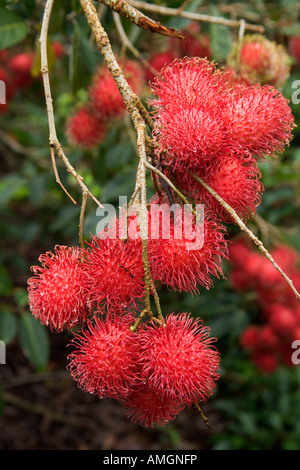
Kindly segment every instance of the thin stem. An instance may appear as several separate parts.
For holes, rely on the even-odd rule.
[[[79,240],[81,248],[83,249],[84,247],[83,228],[84,226],[84,218],[86,207],[88,197],[88,193],[85,191],[83,191],[82,196],[82,202],[80,214],[79,225]]]
[[[173,190],[182,200],[184,203],[190,205],[189,201],[188,200],[176,187],[167,176],[155,167],[148,162],[146,162],[145,165],[146,167],[160,176],[163,180],[167,182],[167,183]],[[191,210],[194,215],[197,216],[197,215],[196,211],[192,208]]]
[[[176,37],[182,40],[184,37],[181,32],[176,30],[177,29],[167,27],[158,22],[153,20],[135,8],[131,5],[125,0],[99,0],[104,4],[139,27],[145,30],[163,35],[164,36],[172,37]]]
[[[232,20],[224,18],[201,14],[187,11],[182,11],[179,7],[179,9],[161,6],[142,1],[133,0],[129,0],[130,4],[135,7],[143,10],[163,15],[180,17],[207,23],[222,24],[231,27],[240,27],[240,20]],[[255,31],[259,33],[264,33],[265,29],[264,26],[245,23],[245,29],[251,31]]]
[[[82,190],[86,192],[100,207],[104,207],[88,189],[84,183],[82,178],[76,171],[67,158],[57,137],[54,115],[53,102],[51,94],[50,80],[49,77],[47,51],[47,38],[50,18],[54,0],[47,0],[46,3],[43,17],[39,41],[40,45],[41,61],[41,71],[45,95],[49,129],[49,139],[52,163],[54,162],[53,167],[55,172],[56,180],[67,194],[70,198],[69,194],[61,183],[57,172],[56,171],[56,166],[54,160],[54,148],[63,162],[68,172],[75,178]],[[71,197],[72,203],[76,203],[76,201]]]
[[[272,264],[278,271],[282,276],[288,284],[294,293],[297,299],[300,299],[300,295],[294,286],[292,281],[284,272],[275,261],[272,256],[264,246],[262,242],[258,239],[244,223],[233,208],[227,203],[208,185],[199,177],[197,175],[193,174],[194,179],[200,183],[221,205],[230,215],[237,224],[242,231],[244,231],[259,249],[262,253]]]

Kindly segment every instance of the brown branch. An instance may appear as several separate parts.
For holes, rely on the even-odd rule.
[[[162,6],[157,5],[142,1],[133,0],[129,0],[131,5],[139,9],[163,15],[180,17],[207,23],[222,24],[231,27],[240,27],[240,20],[232,20],[224,18],[191,12],[186,11],[182,11],[181,8],[173,8]],[[260,33],[264,33],[265,29],[263,26],[253,24],[245,23],[245,29],[250,31],[254,31]]]
[[[49,140],[51,152],[52,164],[54,155],[53,150],[55,149],[59,157],[63,162],[67,170],[76,180],[81,188],[82,192],[86,192],[100,207],[103,207],[96,197],[92,194],[84,183],[83,179],[76,171],[67,158],[57,137],[54,114],[48,67],[47,48],[47,40],[49,23],[54,0],[47,0],[45,7],[42,23],[39,41],[40,45],[41,61],[41,71],[45,95],[49,128]],[[57,181],[68,195],[70,198],[70,195],[62,185],[56,171],[55,175]],[[54,172],[57,166],[53,164]],[[72,202],[75,203],[77,202],[71,197]]]
[[[111,9],[143,29],[151,32],[160,34],[164,36],[175,37],[180,39],[184,39],[186,37],[180,32],[173,28],[169,28],[156,21],[153,20],[142,13],[131,5],[125,0],[97,0],[100,1]]]

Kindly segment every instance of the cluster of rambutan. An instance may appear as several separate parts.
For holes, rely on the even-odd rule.
[[[176,208],[165,226],[165,218],[155,217],[155,209],[165,204],[170,212],[172,196],[164,189],[151,201],[148,216],[147,260],[145,260],[145,246],[138,217],[134,214],[128,217],[116,219],[113,225],[90,239],[85,249],[57,247],[55,252],[40,256],[41,267],[32,267],[35,275],[29,279],[29,305],[34,316],[57,331],[87,322],[74,341],[75,350],[70,356],[70,371],[80,387],[99,396],[117,398],[123,404],[131,419],[145,426],[161,425],[175,417],[182,407],[194,405],[206,399],[212,392],[218,378],[219,355],[215,349],[209,347],[212,341],[198,319],[194,321],[186,314],[170,314],[164,319],[155,316],[145,323],[142,308],[147,292],[153,293],[153,287],[148,278],[147,264],[154,283],[160,282],[171,289],[195,293],[200,285],[206,288],[212,287],[212,276],[219,277],[222,273],[222,260],[228,257],[223,221],[231,221],[223,209],[194,178],[193,173],[207,183],[244,218],[254,213],[262,192],[257,161],[281,152],[289,143],[294,122],[288,102],[278,90],[269,86],[229,86],[228,75],[206,59],[186,58],[176,60],[162,69],[150,86],[157,98],[153,100],[155,128],[153,134],[155,153],[163,172],[186,194],[205,207],[203,223],[198,225],[194,212],[187,213],[182,205]],[[119,92],[105,70],[101,69],[90,88],[90,104],[100,121],[109,118],[109,109],[103,105],[109,90],[116,90],[115,100],[120,99]],[[124,230],[124,219],[135,229],[130,236]],[[124,105],[119,107],[115,101],[114,113],[123,113]],[[137,318],[140,322],[137,327],[132,325]]]
[[[66,124],[66,131],[70,142],[85,148],[91,148],[98,145],[105,139],[108,127],[112,120],[119,119],[124,116],[126,109],[122,96],[111,73],[104,63],[97,70],[92,78],[92,82],[88,90],[88,101],[75,110],[73,115],[70,116]],[[128,59],[121,65],[126,78],[133,91],[137,94],[141,93],[144,83],[144,72],[140,65],[137,61]]]
[[[251,359],[260,371],[270,373],[277,369],[279,364],[284,364],[292,367],[292,344],[294,340],[300,340],[300,308],[299,303],[290,288],[277,269],[259,252],[252,250],[242,238],[233,243],[229,250],[232,265],[231,280],[233,287],[239,291],[255,291],[257,306],[261,316],[258,320],[259,323],[249,325],[242,334],[240,339],[241,345],[251,354]],[[284,245],[280,245],[272,250],[271,254],[275,261],[291,279],[296,289],[299,290],[300,284],[299,253],[292,248]]]
[[[33,315],[41,322],[57,332],[83,324],[83,328],[75,337],[72,343],[76,349],[70,356],[69,368],[79,387],[102,398],[109,397],[119,400],[130,419],[143,426],[163,425],[172,419],[186,406],[190,407],[206,399],[212,394],[219,376],[218,370],[220,358],[217,350],[211,344],[216,340],[209,337],[209,328],[203,327],[200,318],[193,319],[189,314],[170,314],[165,317],[141,321],[136,329],[132,328],[142,310],[142,298],[145,294],[144,267],[142,255],[142,242],[136,216],[129,217],[128,237],[124,238],[124,220],[116,219],[115,224],[89,240],[86,248],[57,246],[54,253],[49,252],[39,257],[41,266],[32,266],[34,274],[28,281],[29,303]],[[210,276],[221,274],[221,262],[228,252],[223,232],[214,221],[206,220],[201,246],[186,249],[186,242],[197,242],[197,228],[192,221],[193,237],[176,239],[175,234],[175,221],[170,223],[170,236],[165,238],[162,223],[157,235],[148,240],[149,258],[151,273],[155,282],[161,281],[170,288],[193,292],[197,291],[197,284],[211,285]],[[149,211],[149,231],[156,230],[157,226],[150,225],[155,215]]]
[[[244,36],[241,42],[235,42],[227,59],[227,66],[231,69],[236,81],[250,85],[254,85],[257,83],[264,85],[268,84],[277,88],[281,88],[285,83],[290,74],[291,64],[291,59],[285,47],[282,45],[268,39],[264,36],[257,34],[249,34]]]
[[[239,85],[231,86],[230,72],[218,69],[215,64],[204,58],[193,57],[175,60],[161,70],[160,74],[150,83],[152,92],[156,96],[151,102],[155,124],[153,139],[156,155],[165,172],[182,192],[198,204],[202,203],[225,222],[232,222],[232,218],[196,178],[200,178],[221,196],[223,200],[233,208],[240,217],[244,219],[255,214],[256,208],[260,202],[263,186],[260,180],[260,171],[257,163],[268,157],[278,155],[291,140],[294,120],[289,104],[281,92],[269,85],[262,86],[258,84],[251,86]]]
[[[18,91],[29,88],[34,82],[35,78],[32,73],[32,69],[35,59],[35,52],[32,51],[15,53],[14,48],[10,49],[4,49],[0,51],[0,80],[4,82],[5,86],[6,99],[6,103],[2,104],[0,102],[0,112],[6,112],[9,108],[9,104]],[[55,57],[60,58],[63,53],[62,44],[54,40],[52,44],[55,56]]]

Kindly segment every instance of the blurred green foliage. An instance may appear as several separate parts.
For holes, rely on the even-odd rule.
[[[47,116],[42,83],[38,77],[31,87],[19,92],[11,102],[8,113],[0,115],[0,152],[1,156],[0,177],[1,252],[0,257],[0,337],[8,344],[17,340],[25,356],[37,371],[47,369],[51,347],[48,331],[33,318],[27,306],[27,280],[31,275],[30,266],[38,264],[38,256],[58,244],[71,245],[78,244],[78,224],[81,200],[80,188],[58,160],[57,167],[62,182],[78,203],[73,204],[55,181],[50,155]],[[163,307],[165,312],[190,312],[203,318],[203,322],[211,327],[211,335],[219,338],[218,347],[222,356],[222,377],[210,403],[219,414],[224,429],[209,436],[211,449],[298,449],[300,440],[300,368],[289,369],[282,367],[269,376],[259,374],[239,345],[239,337],[244,328],[260,315],[253,292],[236,293],[227,279],[215,281],[215,287],[209,291],[202,290],[199,296],[192,296],[161,289],[160,293]],[[130,123],[127,119],[113,123],[105,141],[98,147],[90,151],[72,147],[65,136],[66,119],[86,98],[86,88],[98,63],[102,61],[93,41],[77,0],[69,2],[55,2],[50,27],[50,41],[58,40],[64,45],[65,55],[54,62],[50,74],[58,136],[68,158],[96,197],[106,203],[117,204],[119,195],[131,197],[134,187],[137,161],[135,145],[130,137]],[[300,163],[300,104],[290,102],[297,125],[291,145],[279,159],[260,164],[265,191],[258,213],[269,225],[266,233],[255,220],[248,223],[269,249],[277,238],[300,251],[300,189],[299,185]],[[0,50],[7,48],[14,53],[36,49],[43,11],[40,4],[31,0],[6,0],[0,8]],[[298,20],[293,13],[294,2],[281,1],[275,2],[246,2],[245,17],[256,17],[258,23],[266,23],[266,35],[284,44],[288,42],[288,35],[300,33]],[[204,23],[201,28],[210,35],[213,59],[222,64],[237,33],[222,25]],[[133,43],[145,56],[165,38],[156,38],[124,20],[124,29]],[[203,13],[224,16],[220,5],[230,7],[231,2],[207,1],[191,1],[187,7],[191,11],[200,6]],[[84,234],[87,238],[95,230],[97,220],[95,203],[89,199],[85,219]],[[105,8],[102,19],[116,52],[120,52],[120,44],[110,12]],[[294,90],[292,85],[299,77],[299,69],[294,64],[292,73],[283,90],[284,95],[291,100]],[[171,425],[162,430],[162,438],[175,448],[180,438]],[[165,16],[158,17],[163,24],[184,29],[189,20]],[[164,3],[171,7],[179,7],[182,2],[174,0]],[[234,237],[239,230],[228,226],[229,237]],[[154,191],[149,178],[148,197]],[[230,263],[225,266],[225,274],[230,272]],[[151,3],[164,4],[158,0]]]

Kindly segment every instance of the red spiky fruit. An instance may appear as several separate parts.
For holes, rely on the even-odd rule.
[[[134,321],[133,315],[129,314],[122,316],[104,318],[106,319],[95,317],[93,321],[88,321],[87,325],[80,332],[76,334],[72,342],[75,347],[74,351],[69,355],[69,362],[68,367],[73,378],[77,381],[78,387],[89,393],[96,395],[101,398],[107,397],[119,399],[125,399],[132,388],[140,383],[137,365],[137,360],[139,348],[138,335],[130,331],[130,327]]]
[[[88,277],[85,270],[81,251],[78,247],[56,246],[54,252],[50,252],[40,255],[39,260],[42,266],[34,266],[30,269],[34,272],[34,276],[28,280],[28,298],[30,309],[33,315],[43,324],[58,332],[71,327],[86,320],[88,315],[87,298],[87,281]]]
[[[261,197],[264,188],[260,180],[261,173],[255,160],[250,154],[239,155],[239,154],[230,153],[224,155],[219,159],[209,168],[193,172],[198,176],[216,192],[230,207],[234,209],[240,218],[246,219],[256,214],[256,209],[261,202]],[[205,207],[213,211],[223,222],[237,223],[216,199],[213,195],[191,176],[185,176],[183,172],[177,172],[176,175],[179,186],[186,190],[198,203],[203,203]]]
[[[136,307],[139,300],[144,295],[144,269],[142,259],[142,247],[140,239],[134,240],[128,238],[124,240],[108,235],[100,234],[91,239],[86,250],[86,268],[89,275],[89,297],[92,305],[101,310],[106,307],[110,310],[115,311],[121,311],[129,305]]]
[[[104,119],[118,118],[127,110],[122,96],[116,84],[113,76],[106,66],[101,66],[97,71],[93,79],[93,81],[89,89],[89,98],[90,104],[95,114]],[[129,60],[122,64],[121,65],[128,83],[136,94],[140,94],[144,81],[143,71],[138,63],[132,60]]]
[[[122,403],[128,417],[132,422],[136,423],[145,428],[157,425],[161,427],[174,420],[183,408],[183,405],[176,401],[169,401],[163,394],[155,392],[149,385],[147,380],[142,386],[132,390],[124,402]]]
[[[249,153],[258,159],[264,159],[269,156],[275,156],[281,153],[290,142],[292,138],[292,130],[295,125],[293,116],[287,100],[280,92],[273,87],[256,85],[247,87],[239,86],[235,87],[226,95],[228,99],[227,104],[223,110],[224,121],[226,120],[231,139],[235,143],[236,149],[243,153]]]
[[[209,338],[210,331],[208,327],[203,327],[200,318],[193,319],[189,314],[182,314],[170,314],[166,316],[165,325],[149,324],[139,333],[140,339],[140,348],[139,359],[142,377],[148,381],[149,385],[156,393],[172,402],[178,402],[184,405],[190,406],[200,401],[205,401],[213,393],[216,383],[220,376],[218,372],[220,359],[219,354],[213,344],[215,338]]]
[[[166,218],[157,221],[151,204],[150,215],[150,226],[158,229],[155,237],[151,231],[148,243],[148,253],[151,273],[154,280],[157,280],[176,290],[197,293],[200,285],[208,288],[213,285],[212,276],[219,278],[222,273],[222,262],[227,256],[227,243],[224,237],[225,229],[212,219],[206,218],[200,223],[195,224],[195,217],[180,207],[175,211],[174,220],[170,220],[170,208],[167,204],[165,214],[169,219],[170,225],[166,223]]]
[[[268,84],[280,89],[286,81],[290,73],[290,59],[284,46],[274,42],[259,34],[249,34],[244,36],[241,44],[234,44],[233,49],[228,58],[229,65],[236,65],[236,61],[239,60],[238,65],[240,75],[246,78],[249,84],[252,85],[259,83],[263,85]],[[240,52],[238,56],[238,49]]]
[[[69,140],[73,145],[78,145],[85,148],[89,149],[98,145],[104,140],[106,133],[106,127],[103,121],[94,114],[91,111],[87,106],[83,106],[78,110],[67,120],[66,129],[66,133]]]

